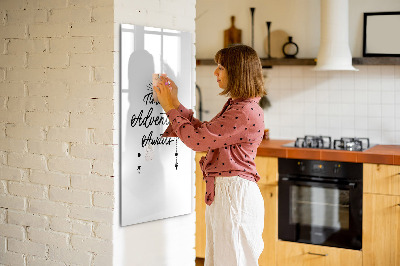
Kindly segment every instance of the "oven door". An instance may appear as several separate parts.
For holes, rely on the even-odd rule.
[[[280,176],[279,182],[278,227],[278,238],[282,240],[336,247],[360,250],[362,246],[362,181],[356,182],[345,182],[332,179],[328,181],[312,177],[284,177]]]

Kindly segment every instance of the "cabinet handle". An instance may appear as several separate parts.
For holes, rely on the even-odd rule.
[[[328,256],[328,254],[322,254],[318,253],[308,252],[308,254],[313,255],[324,256]]]
[[[399,204],[396,205],[399,206],[400,206],[400,202]]]

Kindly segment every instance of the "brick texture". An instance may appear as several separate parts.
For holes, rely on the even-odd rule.
[[[114,194],[116,163],[113,158],[117,147],[114,135],[118,119],[114,101],[117,97],[119,62],[118,45],[118,21],[114,17],[115,9],[120,8],[122,1],[106,0],[1,0],[0,9],[0,210],[0,265],[52,265],[113,265],[113,230],[114,202],[118,200]],[[181,22],[194,24],[194,16],[189,19],[180,15],[187,10],[183,0],[175,0],[170,3],[166,0],[136,1],[123,0],[128,8],[123,12],[128,21],[135,21],[139,24],[157,23],[162,24],[168,19],[169,26],[188,27]],[[116,247],[121,248],[117,242]]]
[[[113,0],[1,0],[0,11],[0,265],[52,265],[112,265],[112,231],[114,198],[113,165],[115,147],[112,137],[114,119],[114,99],[113,77],[114,53]]]

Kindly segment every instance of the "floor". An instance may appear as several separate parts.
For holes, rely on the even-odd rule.
[[[204,259],[202,258],[196,258],[195,263],[196,261],[196,266],[204,266]]]

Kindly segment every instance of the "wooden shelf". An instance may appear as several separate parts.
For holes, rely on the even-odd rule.
[[[273,58],[269,59],[265,58],[260,58],[263,67],[270,67],[278,65],[316,65],[316,59],[312,58]],[[352,62],[354,66],[355,65],[400,65],[400,57],[363,57],[359,58],[353,58]],[[196,59],[196,66],[203,65],[215,65],[214,59]]]
[[[400,65],[400,57],[362,57],[360,58],[353,58],[352,63],[353,61],[353,65]]]

